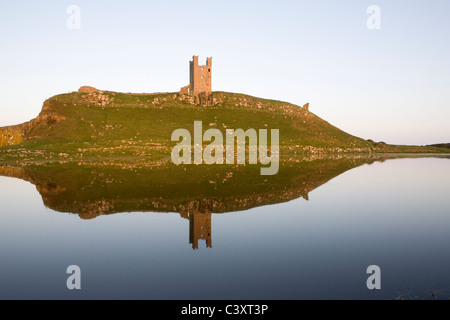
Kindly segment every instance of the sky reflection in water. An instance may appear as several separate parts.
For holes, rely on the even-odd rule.
[[[0,177],[1,200],[0,227],[0,299],[45,298],[74,299],[81,298],[184,299],[394,299],[398,297],[428,299],[435,297],[445,299],[450,298],[450,259],[449,254],[450,232],[450,163],[449,159],[420,158],[390,160],[370,164],[337,162],[309,164],[308,171],[293,171],[279,184],[273,183],[283,191],[270,199],[271,189],[261,185],[253,186],[238,179],[234,183],[259,192],[243,194],[240,204],[232,203],[238,196],[229,189],[216,186],[216,193],[201,189],[192,189],[202,196],[196,203],[186,192],[173,193],[171,186],[159,185],[148,190],[149,194],[166,191],[170,196],[146,197],[137,191],[121,198],[121,189],[105,188],[100,181],[96,189],[103,191],[97,195],[87,189],[87,194],[73,193],[85,186],[81,175],[72,191],[69,185],[60,185],[64,180],[53,171],[46,175],[37,171],[28,173],[27,179],[38,184],[41,195],[30,182],[8,177]],[[114,208],[103,208],[103,214],[80,215],[55,211],[69,209],[84,210],[94,199],[109,196]],[[79,265],[82,273],[82,291],[69,291],[66,287],[66,267],[73,264]],[[371,264],[380,265],[382,274],[382,290],[371,291],[366,288],[366,268]],[[113,212],[135,207],[148,211],[156,205],[161,212]],[[75,206],[74,197],[82,197],[92,193],[92,197]],[[93,177],[102,176],[94,171]],[[43,181],[39,174],[48,178]]]

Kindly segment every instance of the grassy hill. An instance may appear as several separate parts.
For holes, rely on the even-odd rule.
[[[346,133],[301,107],[289,103],[257,98],[246,95],[222,92],[214,92],[214,104],[210,106],[194,105],[191,97],[176,93],[146,94],[131,94],[103,91],[93,92],[76,92],[54,96],[45,102],[41,113],[37,118],[21,125],[0,128],[0,163],[54,161],[103,161],[114,160],[129,161],[150,160],[154,162],[169,160],[171,148],[177,143],[170,141],[173,130],[180,128],[188,129],[193,137],[193,121],[203,121],[203,130],[214,128],[220,129],[225,137],[225,129],[280,129],[280,154],[285,157],[302,155],[340,153],[407,152],[448,152],[447,148],[427,147],[393,146],[362,139]]]

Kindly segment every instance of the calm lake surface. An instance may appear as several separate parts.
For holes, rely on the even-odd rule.
[[[122,190],[112,187],[127,184],[124,177],[92,171],[91,183],[70,176],[62,171],[43,173],[36,169],[31,172],[17,172],[0,177],[0,299],[306,299],[450,299],[450,158],[419,158],[414,159],[392,159],[381,162],[347,164],[321,163],[307,171],[286,175],[285,187],[275,184],[280,193],[277,198],[269,198],[272,189],[251,190],[266,187],[236,182],[248,190],[238,205],[232,205],[240,197],[231,190],[214,187],[218,195],[202,189],[197,203],[188,195],[172,200],[188,187],[158,184],[145,190],[137,178]],[[66,268],[77,264],[81,269],[81,290],[68,290]],[[366,268],[377,264],[381,269],[381,290],[368,290]],[[151,196],[167,189],[168,196]],[[136,196],[122,197],[124,191]],[[184,210],[177,206],[185,200]],[[209,185],[216,186],[218,181],[209,181]],[[88,190],[84,194],[77,190]]]

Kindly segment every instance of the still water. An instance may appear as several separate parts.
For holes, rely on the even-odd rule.
[[[378,161],[356,160],[320,160],[294,164],[288,169],[281,167],[278,177],[263,177],[236,169],[225,168],[219,172],[189,172],[190,168],[165,171],[139,168],[116,169],[63,167],[5,168],[0,169],[0,299],[398,299],[450,299],[450,158],[415,158]],[[377,264],[381,269],[381,290],[368,290],[366,268]],[[77,264],[81,270],[81,290],[68,290],[66,268]]]

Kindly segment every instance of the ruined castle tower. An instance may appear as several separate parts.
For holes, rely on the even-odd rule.
[[[189,242],[194,250],[199,248],[198,244],[199,240],[205,240],[207,249],[212,247],[211,232],[211,213],[213,205],[212,200],[199,200],[197,201],[193,201],[187,205],[184,209],[180,211],[180,216],[184,218],[189,220]]]
[[[211,80],[212,68],[212,58],[207,58],[206,65],[198,65],[198,56],[193,56],[193,60],[189,62],[190,68],[190,85],[181,88],[180,92],[184,94],[189,94],[194,96],[198,96],[201,93],[208,95],[212,92]]]
[[[198,65],[198,56],[193,56],[193,60],[189,62],[190,66],[190,84],[186,86],[181,88],[180,94],[183,100],[185,95],[190,96],[191,103],[204,106],[209,106],[214,105],[214,100],[211,87],[212,62],[212,58],[207,58],[206,65]]]
[[[189,238],[189,242],[194,250],[198,248],[198,240],[205,240],[207,249],[212,247],[211,236],[211,211],[202,211],[197,209],[192,212],[189,216],[190,221]]]
[[[203,92],[211,93],[211,78],[212,58],[207,58],[206,65],[198,66],[198,56],[193,56],[193,60],[190,63],[190,91],[195,94]]]

